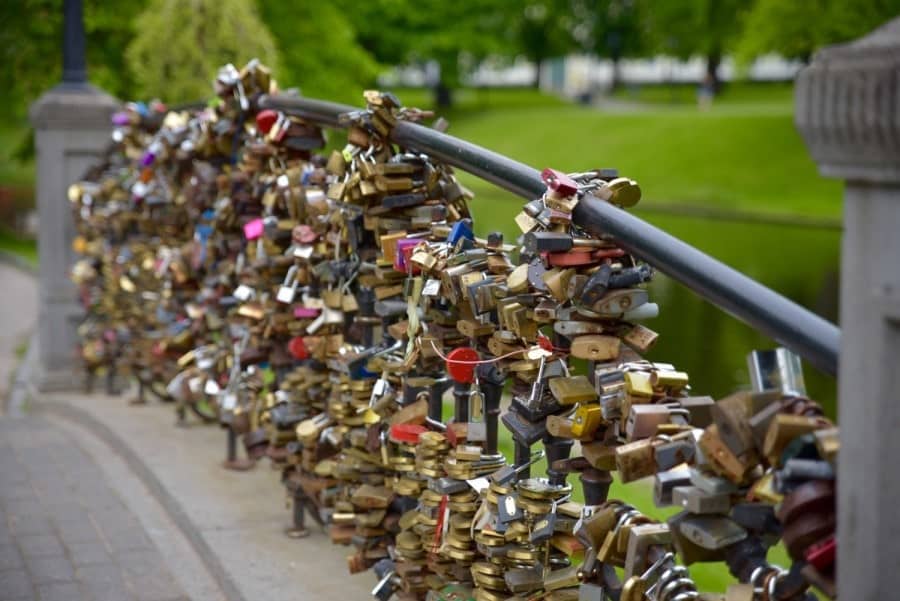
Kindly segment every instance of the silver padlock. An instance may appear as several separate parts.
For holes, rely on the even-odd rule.
[[[803,396],[807,394],[800,357],[786,348],[780,347],[773,350],[757,350],[750,353],[747,358],[752,388],[756,392],[774,389],[778,390],[785,394]]]
[[[232,294],[238,301],[242,302],[246,302],[252,299],[256,296],[255,290],[251,287],[244,284],[240,284],[234,291]]]
[[[466,434],[466,439],[470,442],[483,442],[487,440],[487,433],[486,424],[484,420],[484,400],[477,377],[468,398],[468,418]]]
[[[293,302],[296,295],[298,284],[297,277],[298,267],[294,265],[289,269],[281,286],[280,286],[276,296],[277,301],[285,304],[289,304]]]

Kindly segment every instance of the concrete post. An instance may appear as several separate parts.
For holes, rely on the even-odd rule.
[[[896,598],[900,589],[900,471],[900,285],[900,19],[895,19],[860,40],[822,50],[798,77],[796,91],[796,123],[822,175],[846,180],[842,250],[840,313],[842,344],[840,353],[838,418],[842,446],[839,458],[838,539],[838,598],[870,601]]]
[[[36,154],[36,197],[38,212],[39,298],[40,304],[38,322],[39,366],[36,375],[39,390],[71,388],[79,381],[73,378],[73,369],[76,364],[76,328],[83,311],[77,303],[76,291],[69,278],[69,271],[74,261],[72,246],[74,224],[67,192],[68,186],[79,179],[109,144],[111,128],[110,117],[118,104],[112,97],[88,85],[62,84],[42,95],[30,108],[30,119],[35,130]]]
[[[109,143],[111,128],[110,117],[118,105],[116,99],[86,83],[85,39],[80,0],[64,0],[63,82],[37,99],[30,108],[30,119],[35,130],[37,163],[36,176],[36,196],[39,220],[38,237],[39,270],[38,365],[34,381],[40,390],[71,389],[76,381],[74,376],[77,323],[83,313],[76,301],[75,289],[69,279],[69,270],[74,261],[72,246],[74,225],[67,194],[69,184],[79,179]]]

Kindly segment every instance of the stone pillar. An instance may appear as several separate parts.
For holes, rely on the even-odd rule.
[[[86,84],[79,85],[63,83],[43,95],[30,108],[30,119],[35,130],[36,154],[36,198],[38,211],[39,299],[40,304],[38,322],[39,366],[36,375],[38,388],[42,390],[72,388],[81,384],[75,376],[77,342],[75,329],[84,313],[77,301],[76,290],[69,278],[69,271],[74,261],[72,246],[74,224],[67,192],[68,186],[79,179],[97,159],[110,142],[111,125],[110,118],[118,104],[112,97]]]
[[[871,601],[897,598],[900,587],[900,477],[900,241],[900,19],[895,19],[858,41],[821,50],[798,77],[796,91],[796,123],[822,175],[845,180],[840,309],[841,340],[838,417],[842,448],[839,456],[838,541],[838,598]]]

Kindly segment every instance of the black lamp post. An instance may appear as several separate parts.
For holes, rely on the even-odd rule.
[[[86,43],[83,20],[83,10],[81,0],[64,0],[63,59],[63,67],[62,82],[67,87],[82,87],[87,83],[86,60]]]

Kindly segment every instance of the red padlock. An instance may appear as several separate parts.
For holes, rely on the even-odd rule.
[[[584,266],[594,264],[598,262],[593,253],[594,249],[588,248],[576,248],[571,251],[563,252],[541,253],[543,259],[546,265],[550,266],[567,267]]]
[[[829,573],[836,560],[836,537],[832,535],[808,547],[805,552],[805,560],[818,571],[822,573]]]
[[[298,336],[291,339],[288,343],[288,350],[295,359],[302,360],[309,358],[309,353],[302,337]]]
[[[428,430],[425,426],[417,424],[395,424],[390,427],[389,436],[390,440],[394,442],[413,445],[418,444],[420,435]]]
[[[479,359],[479,355],[475,349],[468,347],[460,347],[451,351],[447,356],[446,362],[448,375],[455,381],[461,383],[472,383],[474,380],[474,375],[476,363]]]
[[[560,197],[565,198],[577,194],[578,190],[578,186],[576,182],[570,178],[566,174],[551,168],[545,168],[542,172],[541,177],[546,186],[557,193]]]
[[[278,112],[268,109],[259,112],[256,117],[256,123],[257,127],[262,134],[267,134],[278,119]]]
[[[458,445],[459,441],[456,431],[452,426],[454,425],[450,423],[444,433],[450,445],[454,448]]]

